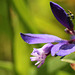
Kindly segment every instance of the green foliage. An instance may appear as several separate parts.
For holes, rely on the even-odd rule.
[[[1,34],[0,39],[0,75],[74,75],[74,71],[71,69],[70,65],[65,62],[62,62],[60,59],[60,57],[56,57],[48,56],[48,57],[43,65],[38,69],[37,68],[34,64],[34,62],[31,62],[30,59],[31,53],[33,49],[33,48],[38,47],[38,48],[42,46],[44,44],[36,45],[30,45],[24,42],[21,37],[20,34],[20,32],[25,33],[37,33],[42,34],[42,33],[46,34],[50,34],[58,36],[64,39],[69,39],[69,35],[67,35],[64,31],[64,26],[63,26],[56,20],[51,11],[50,6],[49,4],[50,0],[0,0],[0,36]],[[65,0],[64,1],[60,1],[54,0],[61,5],[67,10],[66,6],[67,6],[69,10],[69,8],[66,4]],[[67,59],[74,59],[75,55],[74,53],[71,54],[65,57]],[[75,11],[74,10],[73,7],[71,10]],[[64,2],[64,6],[63,4]]]

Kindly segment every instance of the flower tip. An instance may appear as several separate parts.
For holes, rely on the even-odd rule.
[[[55,2],[50,1],[50,5],[51,5]]]
[[[37,68],[40,68],[38,65]]]
[[[22,33],[20,33],[20,34],[23,39],[24,34]]]
[[[20,33],[22,39],[27,43],[29,43],[27,39],[28,38],[26,34],[22,33]]]
[[[25,34],[21,33],[19,34],[22,36]]]
[[[24,36],[26,36],[22,33],[20,33],[21,36],[24,41]]]
[[[50,4],[51,8],[55,6],[57,4],[55,3],[51,1],[50,0]]]

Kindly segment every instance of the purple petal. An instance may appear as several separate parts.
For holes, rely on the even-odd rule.
[[[42,49],[45,53],[46,54],[50,54],[51,53],[51,49],[53,46],[53,44],[49,43],[45,44],[42,48]]]
[[[75,44],[67,44],[63,45],[60,49],[62,49],[56,54],[59,56],[64,56],[69,54],[75,51]]]
[[[44,64],[45,60],[44,60],[36,67],[38,68],[42,67],[40,66]]]
[[[63,8],[57,4],[53,2],[50,2],[51,9],[54,15],[59,22],[67,28],[71,30],[73,30],[73,23],[72,22]]]
[[[72,34],[71,39],[75,39],[75,35],[73,35]]]
[[[43,34],[26,34],[20,33],[21,36],[23,40],[29,44],[34,44],[41,43],[45,43],[54,42],[58,40],[62,40],[62,39],[58,37],[53,35]]]
[[[53,57],[56,53],[57,55],[57,53],[60,49],[61,46],[65,44],[66,43],[59,43],[55,45],[54,45],[51,50],[51,54]]]

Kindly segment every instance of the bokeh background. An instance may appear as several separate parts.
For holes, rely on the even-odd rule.
[[[70,39],[70,35],[65,33],[64,31],[65,27],[60,24],[56,19],[52,13],[50,7],[49,2],[52,1],[57,3],[62,6],[65,10],[67,13],[67,10],[71,10],[74,15],[75,13],[75,0],[0,0],[0,75],[75,75],[75,71],[71,68],[69,63],[62,62],[60,61],[60,57],[52,57],[50,54],[47,58],[45,62],[39,69],[35,66],[34,65],[35,62],[31,62],[30,59],[31,53],[34,47],[39,48],[43,46],[45,44],[28,45],[30,44],[25,43],[22,39],[20,35],[20,32],[25,33],[45,34],[50,34],[55,35],[61,38],[66,39]],[[75,53],[71,53],[71,54],[66,56],[65,58],[71,59],[75,59]],[[75,24],[75,20],[73,20],[74,25]]]

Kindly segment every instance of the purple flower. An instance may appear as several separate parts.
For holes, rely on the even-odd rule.
[[[71,20],[70,19],[69,15],[68,15],[62,7],[57,4],[53,2],[50,2],[51,9],[54,15],[59,22],[67,28],[72,31],[73,31],[73,26],[74,26]]]
[[[75,51],[75,40],[74,39],[70,40],[64,40],[58,37],[52,35],[42,34],[26,34],[20,33],[23,40],[29,44],[33,44],[44,43],[48,43],[46,44],[41,48],[38,49],[34,48],[33,53],[32,51],[31,55],[35,56],[30,58],[32,62],[33,61],[37,61],[38,62],[34,65],[40,64],[38,66],[38,69],[44,62],[47,56],[51,53],[52,56],[56,56],[54,55],[61,56],[65,56]],[[54,42],[58,43],[54,45],[50,43],[54,43]]]
[[[38,49],[34,48],[33,52],[30,54],[34,57],[30,57],[31,61],[36,61],[38,62],[34,64],[39,66],[36,66],[39,68],[45,61],[46,57],[50,54],[53,56],[62,56],[63,57],[75,51],[75,35],[74,37],[75,33],[73,29],[73,24],[71,20],[70,19],[69,17],[68,19],[68,14],[66,13],[62,7],[57,4],[53,2],[50,2],[50,4],[52,11],[54,15],[60,23],[66,27],[66,29],[67,27],[66,32],[71,34],[72,35],[73,35],[71,39],[72,40],[64,40],[58,37],[53,35],[43,34],[29,34],[31,33],[26,34],[20,33],[21,36],[24,41],[29,44],[35,44],[44,43],[48,43],[46,44],[41,48]],[[56,43],[57,44],[52,44],[52,43]]]
[[[42,48],[36,49],[35,47],[32,53],[30,54],[33,55],[34,57],[30,57],[31,61],[37,61],[37,63],[35,63],[35,65],[38,65],[37,67],[39,68],[42,64],[44,64],[46,58],[50,54],[51,51],[50,52],[51,48],[54,45],[50,43],[46,44]],[[38,64],[39,64],[39,65]]]

